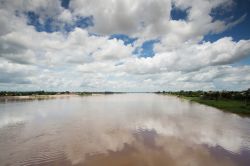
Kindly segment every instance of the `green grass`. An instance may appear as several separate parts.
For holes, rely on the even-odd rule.
[[[214,100],[202,99],[198,97],[181,97],[187,99],[189,99],[188,100],[196,102],[210,106],[215,107],[224,111],[235,113],[239,114],[250,115],[250,105],[246,105],[245,102],[241,101],[233,100]]]

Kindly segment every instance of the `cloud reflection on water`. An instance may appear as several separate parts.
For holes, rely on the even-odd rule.
[[[247,128],[250,124],[250,119],[216,110],[216,109],[185,101],[176,98],[151,94],[127,94],[125,95],[115,95],[84,97],[77,97],[65,99],[59,99],[44,101],[20,103],[16,105],[10,104],[0,108],[0,124],[5,124],[0,127],[0,135],[8,135],[14,128],[7,128],[18,121],[10,120],[13,119],[21,119],[23,126],[21,132],[12,137],[7,141],[0,138],[0,147],[2,147],[7,151],[1,152],[0,159],[3,163],[36,162],[42,162],[47,159],[52,161],[65,159],[69,161],[72,165],[85,163],[85,165],[111,165],[109,164],[118,165],[122,162],[127,162],[131,165],[161,165],[165,163],[172,165],[235,165],[237,162],[225,155],[217,158],[215,154],[211,153],[210,148],[222,147],[226,152],[241,155],[242,150],[247,150],[249,153],[250,141],[250,130]],[[27,149],[22,153],[18,152]]]

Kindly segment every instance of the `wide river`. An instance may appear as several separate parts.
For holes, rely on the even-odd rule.
[[[25,165],[56,165],[60,166],[67,165],[100,166],[205,166],[231,166],[235,165],[250,166],[250,118],[238,116],[238,115],[224,112],[214,108],[194,103],[171,96],[167,96],[154,94],[115,94],[113,95],[101,95],[81,97],[76,96],[46,100],[39,100],[11,102],[0,103],[0,166]]]

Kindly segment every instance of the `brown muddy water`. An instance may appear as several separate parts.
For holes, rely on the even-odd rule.
[[[233,114],[220,111],[216,109],[174,97],[152,94],[116,94],[114,95],[104,95],[94,96],[61,98],[48,100],[39,100],[20,102],[10,102],[0,103],[0,166],[25,165],[56,165],[60,166],[67,165],[100,166],[187,166],[197,166],[202,165],[217,166],[231,166],[235,165],[250,166],[250,118],[243,117]]]

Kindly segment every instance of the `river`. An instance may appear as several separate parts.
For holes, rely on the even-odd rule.
[[[19,101],[5,102],[0,103],[0,166],[29,165],[55,165],[114,166],[163,166],[167,165],[174,166],[207,166],[220,166],[224,165],[228,166],[233,165],[246,166],[250,166],[250,118],[244,117],[234,114],[224,112],[214,108],[187,101],[176,97],[145,93],[146,94],[121,94],[86,96],[81,97],[76,96],[44,100]]]

